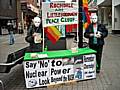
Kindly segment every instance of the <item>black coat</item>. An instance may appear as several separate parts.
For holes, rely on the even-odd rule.
[[[34,37],[33,36],[32,37],[33,33],[37,32],[35,33],[41,33],[41,38],[42,36],[42,25],[41,25],[37,28],[33,25],[31,25],[28,30],[27,33],[27,37],[26,35],[25,39],[30,45],[27,51],[28,52],[41,52],[42,50],[42,43],[37,43],[37,45],[34,41]]]
[[[13,27],[12,23],[11,25],[9,25],[7,26],[8,30],[9,33],[14,30]]]
[[[101,38],[97,38],[97,45],[104,45],[105,44],[104,40],[105,36],[106,38],[108,34],[108,31],[104,25],[102,24],[98,24],[97,31],[100,31],[102,34]],[[90,24],[88,28],[86,30],[84,34],[85,37],[89,39],[89,45],[93,45],[94,44],[93,41],[93,37],[95,36],[91,37],[90,36],[91,33],[94,34],[93,29],[93,24]]]

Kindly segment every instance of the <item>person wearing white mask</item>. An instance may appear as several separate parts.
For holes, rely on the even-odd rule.
[[[101,59],[102,55],[103,45],[105,44],[104,40],[105,36],[106,38],[108,34],[108,31],[104,25],[103,24],[99,24],[98,22],[97,15],[95,14],[91,16],[91,23],[86,30],[84,34],[85,37],[89,39],[89,47],[94,50],[97,51],[96,56],[96,72],[99,73],[101,68]]]
[[[33,22],[33,23],[29,28],[27,32],[27,37],[26,35],[25,39],[30,45],[28,49],[27,48],[27,52],[38,52],[42,51],[42,27],[41,18],[37,16],[38,17],[34,17]]]

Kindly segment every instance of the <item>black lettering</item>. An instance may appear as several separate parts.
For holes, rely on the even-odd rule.
[[[51,70],[51,75],[54,75],[61,74],[61,69],[55,70],[53,67]]]
[[[51,77],[51,82],[55,82],[55,83],[59,81],[62,81],[62,76],[60,77],[56,77],[58,78]]]
[[[52,61],[51,64],[52,62],[52,67],[56,66],[55,65],[55,61],[53,59]]]
[[[38,77],[45,76],[46,76],[47,72],[48,71],[40,71],[42,72],[38,72]]]
[[[43,85],[50,84],[50,82],[48,78],[44,80],[39,79],[39,85]]]
[[[66,69],[63,69],[62,73],[65,74],[70,72],[70,68]]]
[[[66,74],[67,70],[65,69],[63,69],[63,74]]]
[[[26,62],[26,68],[29,68],[29,62]]]
[[[57,66],[61,66],[62,62],[63,61],[57,61],[56,64]]]
[[[63,76],[63,81],[67,81],[67,77],[65,76]]]
[[[37,77],[37,70],[36,70],[32,72],[28,71],[26,71],[26,78],[30,78]]]
[[[40,63],[40,68],[48,67],[48,62],[43,60],[37,62]]]
[[[70,80],[74,80],[74,74],[70,75],[68,75],[68,82]]]

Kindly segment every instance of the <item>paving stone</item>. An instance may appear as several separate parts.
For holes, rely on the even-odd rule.
[[[23,67],[22,65],[18,65],[13,68],[10,73],[6,74],[0,74],[0,79],[3,80],[3,81],[5,85],[5,90],[120,90],[120,69],[119,71],[120,63],[120,54],[119,56],[120,50],[119,52],[120,48],[120,41],[119,43],[120,37],[115,36],[113,35],[109,35],[107,39],[106,37],[106,45],[104,47],[102,62],[102,68],[100,74],[97,74],[97,75],[96,79],[90,80],[82,81],[72,84],[64,84],[60,86],[56,86],[49,88],[51,87],[47,88],[38,88],[30,89],[26,89],[25,84],[24,76],[23,71]]]

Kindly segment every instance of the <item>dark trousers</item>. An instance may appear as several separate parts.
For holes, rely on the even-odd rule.
[[[89,47],[94,50],[97,51],[96,56],[96,62],[97,66],[96,64],[96,70],[99,71],[100,71],[101,65],[101,61],[102,55],[103,45],[90,45]]]
[[[30,45],[26,50],[26,52],[29,52],[27,53],[32,52],[42,52],[42,44],[38,43],[38,44],[33,43],[31,44]]]

